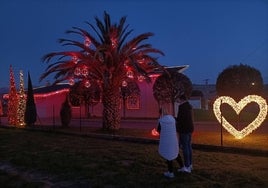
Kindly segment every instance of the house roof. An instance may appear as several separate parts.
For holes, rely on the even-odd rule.
[[[34,90],[34,94],[41,94],[48,93],[64,89],[68,89],[70,88],[70,84],[66,83],[58,83],[60,84],[50,85],[44,86],[32,89]]]
[[[48,85],[36,88],[33,89],[35,94],[41,94],[48,93],[64,89],[69,89],[71,87],[70,84],[66,83],[60,83],[58,84],[52,85]],[[190,66],[188,65],[182,65],[180,66],[164,66],[164,68],[171,70],[177,71],[178,72],[182,72]],[[162,73],[162,70],[155,70],[154,74],[157,74]]]
[[[183,65],[179,66],[166,66],[165,68],[169,70],[173,70],[179,72],[180,73],[187,69],[188,69],[189,65]]]
[[[189,65],[182,65],[180,66],[163,66],[165,69],[178,72],[181,73],[189,67]],[[163,70],[161,69],[155,69],[153,73],[151,74],[159,74],[163,73]]]

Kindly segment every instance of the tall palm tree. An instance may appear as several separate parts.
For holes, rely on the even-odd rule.
[[[163,68],[157,61],[157,58],[152,56],[151,54],[165,55],[159,50],[154,48],[149,44],[143,42],[154,34],[149,32],[137,36],[126,42],[133,30],[128,29],[129,25],[125,25],[126,17],[122,17],[119,22],[119,24],[111,24],[110,15],[104,12],[104,21],[102,22],[99,18],[95,17],[96,25],[86,22],[98,38],[96,38],[90,33],[83,29],[74,26],[72,30],[67,31],[67,33],[76,34],[80,36],[84,39],[84,42],[80,42],[73,40],[65,39],[61,39],[58,41],[64,45],[62,46],[73,46],[78,48],[80,50],[74,51],[68,51],[49,53],[43,57],[44,62],[49,62],[54,57],[59,57],[54,63],[49,65],[43,75],[40,76],[40,81],[52,73],[55,73],[55,83],[70,79],[72,83],[81,80],[88,84],[93,81],[95,81],[99,83],[102,89],[103,115],[103,128],[108,129],[120,129],[120,113],[119,109],[120,103],[120,88],[125,79],[129,78],[150,81],[150,75],[154,70],[156,68]]]

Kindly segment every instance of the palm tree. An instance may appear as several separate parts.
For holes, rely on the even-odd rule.
[[[84,42],[80,42],[73,40],[65,39],[61,39],[58,41],[64,45],[62,46],[71,46],[76,47],[80,50],[74,51],[68,51],[49,53],[42,58],[46,62],[50,62],[54,56],[59,58],[56,61],[48,66],[44,74],[39,78],[41,80],[53,73],[55,74],[55,83],[60,82],[65,80],[69,80],[73,83],[77,81],[82,80],[89,84],[91,82],[98,82],[102,90],[103,114],[103,128],[108,129],[120,129],[120,120],[121,120],[119,108],[120,104],[120,88],[122,84],[127,78],[131,78],[135,80],[144,79],[150,82],[150,74],[157,68],[163,68],[157,61],[157,58],[152,56],[151,54],[165,55],[160,50],[153,48],[150,44],[142,43],[154,34],[150,32],[141,34],[126,42],[133,30],[128,30],[129,25],[125,25],[126,17],[122,17],[119,22],[119,24],[111,24],[110,15],[104,12],[104,21],[102,22],[99,18],[95,17],[96,25],[86,22],[95,34],[96,34],[97,38],[85,30],[74,26],[72,30],[67,31],[67,33],[76,34],[80,36],[84,39]]]

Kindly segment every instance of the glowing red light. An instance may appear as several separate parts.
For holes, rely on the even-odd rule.
[[[151,132],[152,136],[159,136],[159,134],[155,128],[154,129],[153,128]]]

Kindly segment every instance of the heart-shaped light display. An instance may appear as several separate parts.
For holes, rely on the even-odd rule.
[[[213,110],[215,115],[217,119],[228,132],[238,139],[241,139],[251,133],[260,126],[265,119],[267,115],[267,111],[268,109],[267,105],[266,100],[261,97],[262,96],[254,95],[248,95],[242,99],[237,103],[234,99],[228,96],[222,96],[216,99],[213,105]],[[240,131],[236,129],[222,116],[220,108],[221,104],[225,103],[228,104],[235,110],[236,114],[239,114],[242,109],[248,104],[252,102],[256,102],[259,106],[259,111],[258,115],[250,124],[245,127]]]

